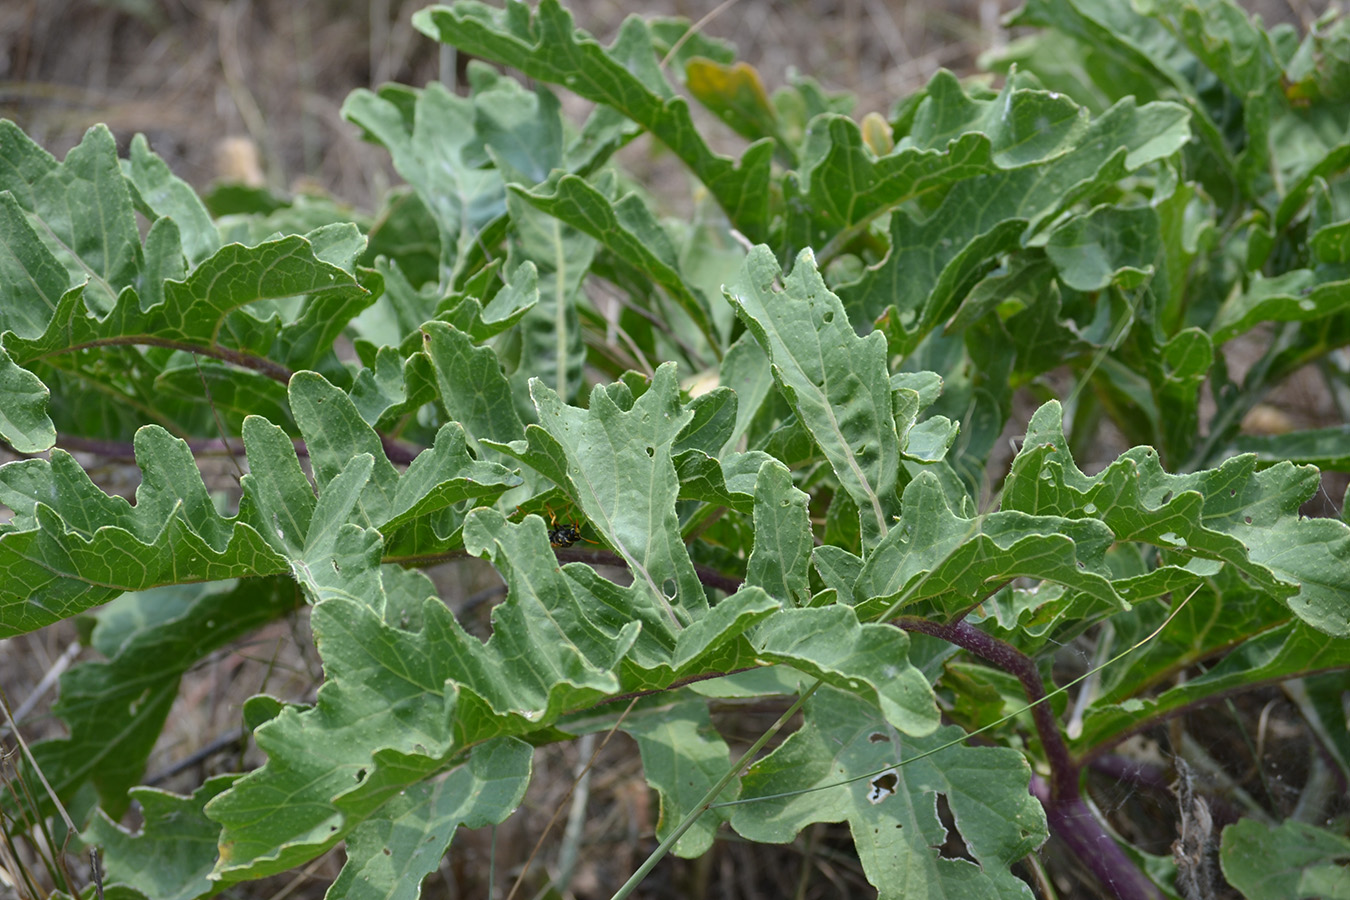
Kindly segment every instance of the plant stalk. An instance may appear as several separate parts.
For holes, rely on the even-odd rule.
[[[1031,792],[1043,804],[1050,828],[1119,900],[1163,900],[1163,894],[1124,852],[1100,820],[1083,800],[1080,789],[1081,768],[1068,749],[1046,698],[1045,686],[1034,660],[1016,648],[965,622],[950,625],[906,617],[897,622],[901,628],[938,637],[969,651],[1017,677],[1031,703],[1030,711],[1052,772],[1049,779],[1032,774]]]

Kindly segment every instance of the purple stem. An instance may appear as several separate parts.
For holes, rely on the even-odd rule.
[[[1172,793],[1171,781],[1164,767],[1115,754],[1105,754],[1095,758],[1087,764],[1089,768],[1118,782],[1126,782],[1136,786],[1145,787],[1167,795]]]
[[[1048,824],[1057,837],[1087,866],[1104,886],[1119,900],[1162,900],[1163,894],[1126,855],[1080,796],[1055,797],[1052,786],[1033,772],[1029,790],[1042,804],[1046,811]]]
[[[1031,793],[1042,802],[1051,829],[1119,900],[1162,900],[1162,893],[1126,854],[1083,800],[1080,791],[1080,766],[1073,758],[1060,732],[1049,704],[1043,702],[1047,696],[1044,683],[1033,659],[1014,647],[965,622],[943,624],[913,617],[900,617],[895,623],[903,629],[937,637],[969,651],[1017,677],[1032,705],[1031,714],[1051,769],[1050,780],[1032,774]]]

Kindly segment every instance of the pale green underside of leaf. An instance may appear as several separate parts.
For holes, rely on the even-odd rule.
[[[662,839],[696,809],[698,803],[721,778],[732,763],[726,742],[712,726],[707,703],[698,697],[635,710],[624,719],[622,730],[636,740],[642,757],[645,778],[660,796],[660,810],[656,834]],[[696,858],[711,849],[716,832],[728,816],[720,810],[704,814],[675,844],[674,853],[685,858]],[[738,784],[734,783],[719,796],[721,800],[735,800]]]
[[[536,379],[530,386],[540,424],[526,428],[526,441],[509,444],[487,443],[529,465],[562,488],[584,516],[631,568],[638,589],[646,592],[676,623],[685,624],[707,607],[707,599],[682,540],[673,506],[680,490],[671,452],[673,443],[692,414],[679,406],[674,364],[665,363],[657,371],[647,392],[635,400],[623,383],[593,389],[588,411],[567,405],[551,390]]]

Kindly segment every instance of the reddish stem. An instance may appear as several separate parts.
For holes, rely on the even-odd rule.
[[[1014,647],[965,622],[943,624],[913,617],[902,617],[895,621],[902,629],[934,636],[967,650],[1017,677],[1030,701],[1033,720],[1051,769],[1050,780],[1032,775],[1031,791],[1042,803],[1051,829],[1119,900],[1162,900],[1162,893],[1125,853],[1100,820],[1084,801],[1080,791],[1080,767],[1070,753],[1047,702],[1044,683],[1033,659]]]

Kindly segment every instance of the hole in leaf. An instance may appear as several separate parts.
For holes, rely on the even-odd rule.
[[[646,452],[649,457],[654,457],[654,447],[650,446],[645,447]]]
[[[975,861],[957,828],[955,818],[944,793],[935,794],[937,814],[946,834],[946,841],[937,848],[941,857],[947,859],[962,859],[971,862]]]
[[[899,783],[898,774],[894,768],[890,768],[873,777],[870,781],[870,788],[868,794],[868,799],[871,804],[876,805],[895,794]]]
[[[355,779],[358,783],[364,780],[367,774],[367,770],[364,768],[360,768],[356,773]]]
[[[869,735],[869,741],[873,743],[889,742],[889,737],[882,733],[878,732],[874,732]]]
[[[1171,500],[1173,496],[1173,492],[1169,490],[1165,493],[1161,499],[1161,503],[1165,504]]]
[[[383,854],[387,856],[392,856],[391,852],[389,848],[385,847],[386,848],[382,848],[382,850]]]
[[[829,310],[824,313],[822,320],[824,324],[830,324],[833,319],[833,311]]]
[[[1247,524],[1252,524],[1253,519],[1252,518],[1252,517],[1248,515],[1249,516],[1244,516],[1244,522]]]

